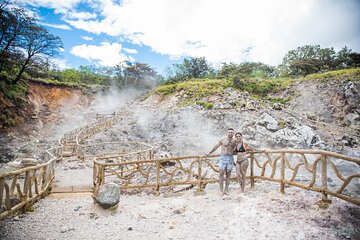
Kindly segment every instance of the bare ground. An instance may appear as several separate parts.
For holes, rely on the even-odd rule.
[[[219,195],[217,184],[208,185],[205,194],[196,194],[195,190],[178,193],[162,194],[158,196],[144,193],[133,195],[122,194],[119,206],[111,210],[103,210],[94,204],[90,194],[53,194],[34,205],[35,211],[22,215],[8,218],[0,222],[0,239],[325,239],[360,239],[360,207],[331,197],[333,202],[328,209],[320,209],[316,203],[320,198],[319,194],[295,188],[286,188],[286,195],[278,193],[278,185],[270,182],[258,182],[253,189],[249,189],[244,193],[239,195],[236,184],[231,185],[230,195],[225,197]]]

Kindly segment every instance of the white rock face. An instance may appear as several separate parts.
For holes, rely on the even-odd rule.
[[[264,113],[260,118],[260,120],[256,123],[259,125],[265,126],[267,130],[274,132],[278,130],[279,130],[278,123],[272,116],[267,113]]]

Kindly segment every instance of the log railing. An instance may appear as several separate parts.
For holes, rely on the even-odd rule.
[[[287,185],[299,187],[304,189],[318,192],[322,194],[322,201],[328,202],[328,194],[355,204],[360,205],[360,194],[358,189],[360,177],[360,159],[346,156],[331,152],[319,150],[309,150],[283,149],[281,150],[267,150],[263,152],[257,151],[250,154],[250,174],[248,177],[253,187],[256,179],[261,179],[280,183],[280,192],[284,193]],[[110,156],[99,158],[95,158],[94,162],[93,177],[94,189],[107,182],[115,180],[120,183],[121,189],[140,188],[153,188],[158,192],[163,188],[178,185],[195,185],[200,192],[206,183],[213,183],[218,181],[218,167],[213,155],[209,157],[201,156],[191,156],[175,157],[163,159],[146,159],[134,161],[116,161],[114,160],[122,157],[118,156]],[[339,169],[341,165],[345,169]],[[352,172],[347,172],[350,168]]]
[[[61,147],[55,147],[50,149],[46,150],[45,159],[47,162],[34,166],[28,167],[13,171],[4,173],[0,173],[0,219],[4,218],[18,210],[26,211],[29,205],[38,199],[46,195],[51,189],[53,180],[55,176],[55,164],[56,160],[61,159]]]

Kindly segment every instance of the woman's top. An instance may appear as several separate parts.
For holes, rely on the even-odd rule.
[[[237,144],[235,148],[235,151],[237,153],[242,152],[246,152],[245,147],[244,149],[243,142],[240,147],[239,149]]]

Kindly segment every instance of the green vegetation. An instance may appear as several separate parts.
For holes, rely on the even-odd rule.
[[[233,81],[233,86],[238,89],[240,90],[249,92],[251,94],[257,95],[261,97],[266,97],[268,94],[278,92],[293,84],[294,80],[287,78],[265,79],[246,79],[242,80],[235,78]]]
[[[215,104],[201,101],[199,101],[194,102],[198,105],[199,105],[206,109],[212,109],[214,105]]]
[[[357,69],[347,69],[332,71],[327,72],[323,73],[318,73],[307,75],[306,77],[299,79],[302,80],[343,80],[356,81],[360,81],[360,68],[355,68]]]
[[[191,79],[193,80],[173,84],[163,85],[156,87],[154,91],[158,94],[165,96],[171,94],[182,91],[188,95],[195,99],[217,94],[223,93],[224,89],[232,86],[231,81],[227,80],[221,80],[199,79]]]

